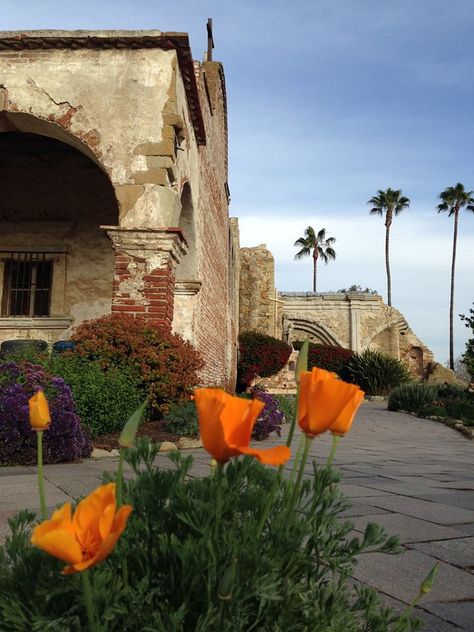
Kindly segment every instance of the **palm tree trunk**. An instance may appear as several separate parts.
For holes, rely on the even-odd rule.
[[[389,222],[388,212],[387,211],[386,227],[385,246],[385,261],[386,265],[387,285],[387,302],[388,306],[392,306],[391,293],[391,277],[389,257],[389,242],[391,219],[391,217]]]
[[[454,300],[455,278],[455,265],[457,245],[458,220],[459,216],[459,209],[455,208],[454,211],[454,224],[453,247],[452,255],[451,276],[450,302],[449,319],[449,368],[454,371],[454,327],[453,323],[454,315]]]
[[[313,292],[317,292],[317,266],[318,254],[316,250],[313,254]]]

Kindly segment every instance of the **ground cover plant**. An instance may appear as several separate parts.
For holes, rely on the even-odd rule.
[[[189,342],[185,341],[179,336],[150,325],[145,319],[121,314],[111,314],[81,324],[76,329],[72,337],[76,344],[76,354],[85,359],[98,361],[104,370],[116,367],[129,373],[142,390],[142,396],[147,398],[149,409],[152,416],[158,417],[167,412],[171,404],[188,399],[194,386],[198,383],[197,371],[202,367],[202,359]]]
[[[265,402],[234,397],[218,389],[195,389],[201,439],[212,460],[209,475],[201,478],[189,477],[193,459],[172,453],[170,468],[159,469],[153,464],[160,446],[135,437],[145,403],[130,418],[120,436],[121,451],[117,472],[105,475],[104,483],[73,509],[67,503],[47,519],[46,503],[42,502],[42,521],[36,525],[36,515],[24,511],[10,521],[11,532],[0,552],[0,619],[2,632],[79,631],[207,632],[213,630],[228,632],[276,632],[317,630],[321,632],[409,632],[419,629],[419,623],[410,616],[416,601],[431,589],[436,572],[435,566],[406,611],[400,614],[382,606],[374,589],[354,585],[351,579],[358,555],[375,551],[394,555],[399,549],[397,539],[387,535],[381,527],[370,523],[361,537],[351,537],[352,522],[341,520],[340,513],[349,505],[337,487],[341,476],[331,465],[338,442],[349,431],[364,394],[358,387],[341,381],[322,369],[304,370],[297,366],[300,396],[297,414],[291,424],[290,437],[297,421],[303,433],[293,466],[288,463],[291,443],[264,448],[249,446],[253,426]],[[311,475],[305,479],[308,450],[315,436],[329,430],[333,436],[333,447],[326,463],[312,464]],[[45,397],[40,390],[29,401],[31,426],[47,434],[52,426]],[[122,469],[126,459],[134,474],[125,482]]]
[[[452,384],[444,384],[436,386],[419,383],[402,385],[390,393],[388,403],[388,409],[394,411],[401,410],[418,414],[425,417],[433,415],[447,419],[459,419],[466,425],[474,427],[474,394],[468,388]]]
[[[36,460],[37,437],[29,422],[29,413],[28,400],[40,389],[44,390],[50,402],[51,415],[53,423],[45,438],[44,445],[44,461],[50,463],[69,461],[89,456],[92,448],[88,432],[81,424],[80,419],[76,411],[71,391],[62,379],[49,374],[40,366],[25,362],[0,364],[0,464],[34,464]]]
[[[242,332],[239,336],[239,351],[237,373],[237,389],[239,393],[246,390],[257,377],[269,377],[279,372],[286,364],[291,353],[291,347],[283,341],[261,333],[255,332]]]

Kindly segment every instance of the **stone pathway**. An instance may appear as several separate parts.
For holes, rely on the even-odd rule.
[[[474,443],[444,425],[398,413],[386,412],[384,403],[367,402],[362,407],[351,433],[340,442],[335,464],[343,473],[342,489],[354,503],[344,516],[353,521],[356,532],[362,532],[368,522],[376,522],[384,526],[389,533],[398,534],[406,552],[398,556],[375,554],[361,556],[354,579],[378,589],[388,605],[402,610],[418,591],[419,584],[437,560],[441,565],[435,589],[422,602],[416,613],[425,621],[424,632],[474,632]],[[91,460],[78,464],[45,466],[47,497],[52,506],[91,491],[100,483],[103,470],[116,468],[116,458],[97,461]],[[30,467],[0,468],[0,541],[6,533],[6,519],[25,506],[37,509],[35,469]],[[204,450],[190,451],[196,459],[191,472],[193,476],[203,476],[209,472],[209,460]],[[330,449],[330,436],[325,436],[313,441],[312,456],[322,463]],[[165,455],[159,455],[157,464],[167,467],[169,462]],[[280,443],[275,438],[265,444]]]

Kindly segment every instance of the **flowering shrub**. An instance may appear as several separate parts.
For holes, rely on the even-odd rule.
[[[337,373],[343,380],[349,380],[350,376],[348,370],[348,365],[355,352],[348,349],[327,345],[310,343],[308,354],[308,368],[317,367]],[[301,348],[303,341],[294,341],[293,346],[297,351]]]
[[[122,314],[111,314],[81,324],[76,329],[72,337],[76,344],[76,353],[84,358],[97,360],[105,370],[114,367],[128,369],[148,399],[150,410],[155,413],[162,414],[168,410],[170,403],[189,398],[192,389],[198,381],[197,372],[203,365],[202,360],[191,344],[180,337],[152,326],[145,319]]]
[[[51,376],[40,367],[29,363],[9,363],[0,366],[0,464],[36,464],[36,450],[37,440],[36,433],[30,426],[28,400],[40,389],[44,390],[49,400],[52,420],[51,425],[44,433],[44,461],[50,463],[69,461],[89,456],[91,452],[90,438],[82,427],[76,411],[70,389],[62,379]]]
[[[272,432],[275,432],[280,438],[281,434],[281,425],[285,420],[284,412],[280,408],[280,403],[276,397],[258,388],[252,388],[249,394],[244,395],[262,401],[265,405],[257,419],[252,432],[252,438],[259,440],[263,440],[269,437]]]
[[[283,341],[261,333],[255,332],[244,332],[239,335],[239,344],[238,375],[237,379],[238,383],[238,390],[245,390],[257,376],[262,377],[269,377],[277,373],[285,366],[291,353],[291,347]]]

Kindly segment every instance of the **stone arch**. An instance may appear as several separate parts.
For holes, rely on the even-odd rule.
[[[114,256],[112,245],[107,236],[101,229],[101,224],[116,224],[118,220],[118,206],[114,188],[106,171],[86,145],[56,124],[42,120],[20,113],[15,113],[0,117],[0,153],[7,158],[0,164],[0,296],[2,300],[2,310],[0,316],[0,340],[9,337],[39,337],[52,342],[67,335],[66,329],[85,320],[109,313],[111,308]],[[19,304],[13,294],[17,281],[12,277],[19,268],[34,276],[27,291],[35,297],[39,285],[34,280],[40,272],[48,277],[43,289],[48,295],[48,306],[36,311],[34,299],[29,300],[29,308],[11,306]],[[7,129],[6,120],[12,124]]]
[[[300,340],[302,336],[298,336],[298,332],[305,337],[309,336],[312,342],[339,347],[345,347],[333,331],[326,324],[313,322],[308,320],[290,318],[288,325],[290,332],[288,342],[290,343],[295,340]]]
[[[110,175],[109,171],[102,160],[99,144],[99,136],[97,130],[93,129],[86,133],[75,134],[70,131],[71,119],[76,108],[70,108],[65,114],[57,108],[46,117],[15,109],[14,111],[5,109],[0,111],[0,132],[20,132],[40,135],[55,139],[73,147],[91,159],[101,170]]]
[[[385,321],[372,331],[370,333],[362,343],[362,348],[373,348],[374,341],[378,338],[379,339],[385,335],[387,335],[382,332],[391,331],[395,331],[399,334],[408,328],[408,325],[403,317],[399,316],[388,321]]]

